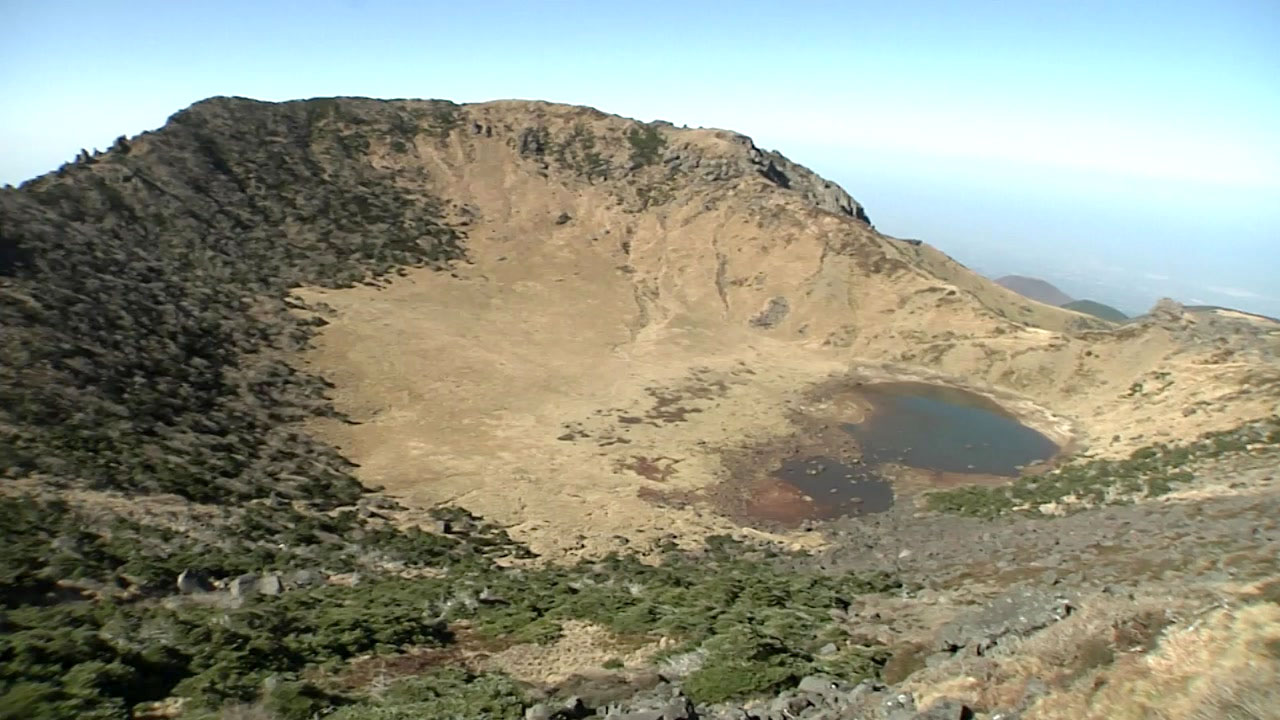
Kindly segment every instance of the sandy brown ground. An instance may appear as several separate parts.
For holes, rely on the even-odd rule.
[[[660,167],[637,170],[616,181],[594,181],[528,162],[501,131],[494,136],[454,134],[448,141],[420,140],[413,157],[428,189],[453,201],[449,210],[467,233],[471,262],[451,274],[417,270],[383,288],[298,291],[302,297],[333,308],[314,349],[302,361],[337,384],[336,403],[360,424],[322,423],[314,428],[360,464],[359,477],[419,508],[450,502],[509,526],[512,536],[551,556],[595,554],[672,535],[688,541],[739,527],[707,505],[658,506],[641,491],[694,491],[724,480],[723,451],[768,441],[792,431],[787,412],[805,401],[808,389],[836,378],[925,380],[950,383],[990,395],[1043,433],[1093,454],[1119,455],[1153,440],[1175,440],[1275,412],[1280,375],[1257,347],[1280,343],[1269,328],[1238,329],[1224,316],[1213,331],[1227,340],[1198,339],[1197,320],[1187,314],[1111,331],[1084,316],[1030,302],[973,274],[937,251],[882,236],[858,220],[822,211],[754,174],[719,182],[664,176]],[[497,103],[466,108],[468,119],[515,133],[524,124],[539,124],[556,133],[576,122],[619,137],[628,121],[562,107]],[[666,129],[668,156],[731,163],[746,151],[731,133]],[[637,212],[633,190],[650,182],[671,189],[667,202]],[[403,162],[375,148],[375,162]]]

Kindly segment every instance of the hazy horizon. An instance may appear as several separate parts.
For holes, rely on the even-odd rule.
[[[737,130],[838,182],[863,204],[879,230],[895,236],[921,238],[987,275],[1022,274],[1047,279],[1070,294],[1142,313],[1160,296],[1280,315],[1280,57],[1280,6],[1268,2],[1088,4],[998,10],[984,3],[918,3],[903,9],[874,4],[742,3],[730,9],[661,2],[618,8],[571,2],[550,5],[353,2],[220,4],[217,8],[165,4],[3,2],[0,85],[8,100],[0,110],[0,183],[16,184],[69,162],[80,148],[106,148],[115,137],[157,128],[174,112],[210,95],[241,95],[270,101],[336,95],[445,98],[461,102],[517,97],[583,104],[630,117]]]

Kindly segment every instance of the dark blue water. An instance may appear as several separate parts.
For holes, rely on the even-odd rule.
[[[961,390],[920,383],[885,383],[865,386],[862,391],[875,408],[864,422],[842,426],[860,443],[863,462],[868,465],[893,463],[937,471],[1017,476],[1021,467],[1051,458],[1059,451],[1058,446],[1042,433],[1021,424],[990,400]]]
[[[775,475],[813,499],[812,509],[808,517],[822,518],[887,511],[893,505],[894,493],[890,483],[877,475],[872,469],[863,464],[851,465],[823,456],[786,459]]]

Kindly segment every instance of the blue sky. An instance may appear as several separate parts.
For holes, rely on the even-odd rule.
[[[929,241],[979,270],[1045,276],[1072,295],[1096,298],[1136,313],[1164,294],[1280,315],[1280,4],[1273,0],[1243,2],[734,2],[335,2],[0,2],[0,183],[15,183],[57,167],[82,148],[107,147],[115,136],[157,127],[173,112],[211,94],[229,94],[276,100],[318,96],[435,97],[466,101],[513,97],[588,104],[626,116],[740,130],[841,183],[864,205],[882,232]]]

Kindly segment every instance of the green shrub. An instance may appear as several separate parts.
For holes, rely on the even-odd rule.
[[[523,688],[507,676],[495,673],[473,674],[458,668],[442,668],[423,675],[394,683],[380,700],[369,700],[343,708],[328,716],[334,720],[422,720],[426,718],[483,718],[487,720],[520,720],[528,703]]]
[[[685,678],[683,687],[688,696],[697,703],[713,704],[763,694],[796,682],[809,667],[808,658],[776,640],[745,629],[739,633],[719,637],[707,644],[709,652],[702,667]]]
[[[666,142],[664,135],[655,127],[651,125],[645,125],[632,128],[627,132],[627,139],[631,148],[631,153],[630,157],[633,168],[637,168],[655,164],[660,161]]]

